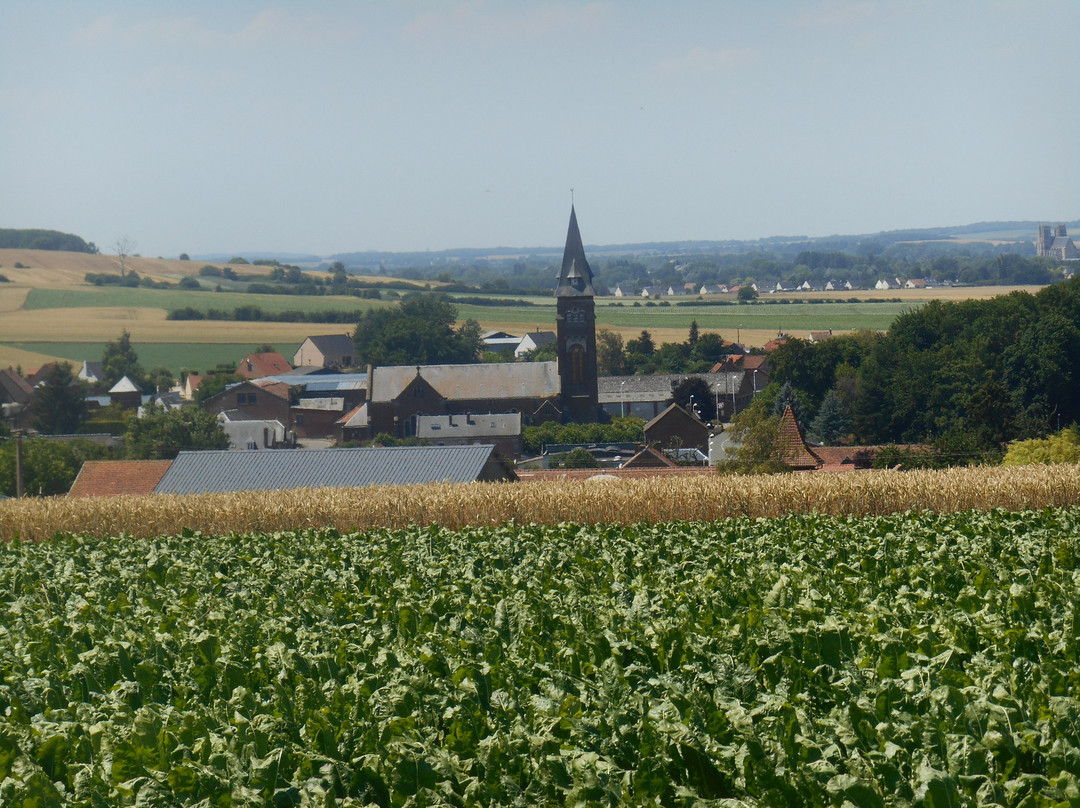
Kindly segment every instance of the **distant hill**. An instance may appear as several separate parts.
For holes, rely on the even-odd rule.
[[[0,229],[0,248],[13,249],[28,249],[77,252],[95,254],[99,252],[94,242],[86,242],[79,236],[46,229]]]
[[[969,250],[983,244],[987,251],[1034,255],[1034,242],[1038,225],[1059,222],[1035,221],[999,221],[933,228],[899,230],[865,234],[808,237],[804,235],[778,236],[749,240],[693,240],[670,242],[644,242],[609,245],[586,245],[589,256],[604,257],[640,255],[665,256],[732,255],[768,253],[779,258],[792,257],[807,250],[820,250],[876,253],[901,244],[920,245],[919,252],[933,251],[944,254],[962,247]],[[340,261],[350,267],[383,268],[425,267],[482,261],[505,262],[543,259],[561,256],[562,246],[546,247],[520,247],[468,248],[415,252],[356,251],[328,256],[326,261]],[[1071,234],[1080,232],[1080,219],[1065,223]]]

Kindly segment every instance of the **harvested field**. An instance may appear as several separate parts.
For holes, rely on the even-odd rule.
[[[1080,464],[1046,466],[957,468],[937,471],[879,471],[842,474],[811,473],[748,477],[697,475],[671,479],[569,480],[514,484],[473,483],[355,489],[328,489],[183,496],[161,495],[77,499],[55,498],[0,501],[0,538],[45,539],[62,532],[84,532],[95,536],[126,535],[139,538],[167,535],[183,528],[212,534],[328,527],[345,530],[436,524],[451,528],[508,523],[626,523],[680,520],[710,521],[739,515],[753,518],[815,512],[833,515],[874,515],[910,511],[1018,510],[1080,505]]]

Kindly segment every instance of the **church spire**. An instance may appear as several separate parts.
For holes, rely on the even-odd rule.
[[[586,258],[573,204],[572,205],[569,224],[561,269],[555,294],[556,297],[594,297],[596,293],[592,284],[592,273]]]

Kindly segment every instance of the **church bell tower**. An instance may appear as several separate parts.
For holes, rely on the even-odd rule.
[[[575,211],[572,206],[562,265],[555,294],[557,301],[557,355],[561,389],[560,398],[564,421],[583,423],[601,421],[598,401],[597,362],[594,303],[595,291],[592,284],[592,273],[585,256]]]

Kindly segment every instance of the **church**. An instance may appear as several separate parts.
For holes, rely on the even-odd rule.
[[[555,293],[557,304],[557,358],[560,383],[560,401],[563,420],[567,422],[591,423],[601,420],[598,396],[597,358],[594,297],[591,269],[586,258],[574,209],[572,205],[562,264]]]
[[[599,406],[593,276],[584,251],[575,211],[572,205],[561,267],[555,289],[557,362],[539,362],[382,367],[369,368],[367,401],[347,416],[354,440],[385,433],[400,438],[416,436],[424,417],[487,413],[520,413],[523,425],[553,421],[585,423],[608,420]],[[469,427],[467,418],[458,422]]]

